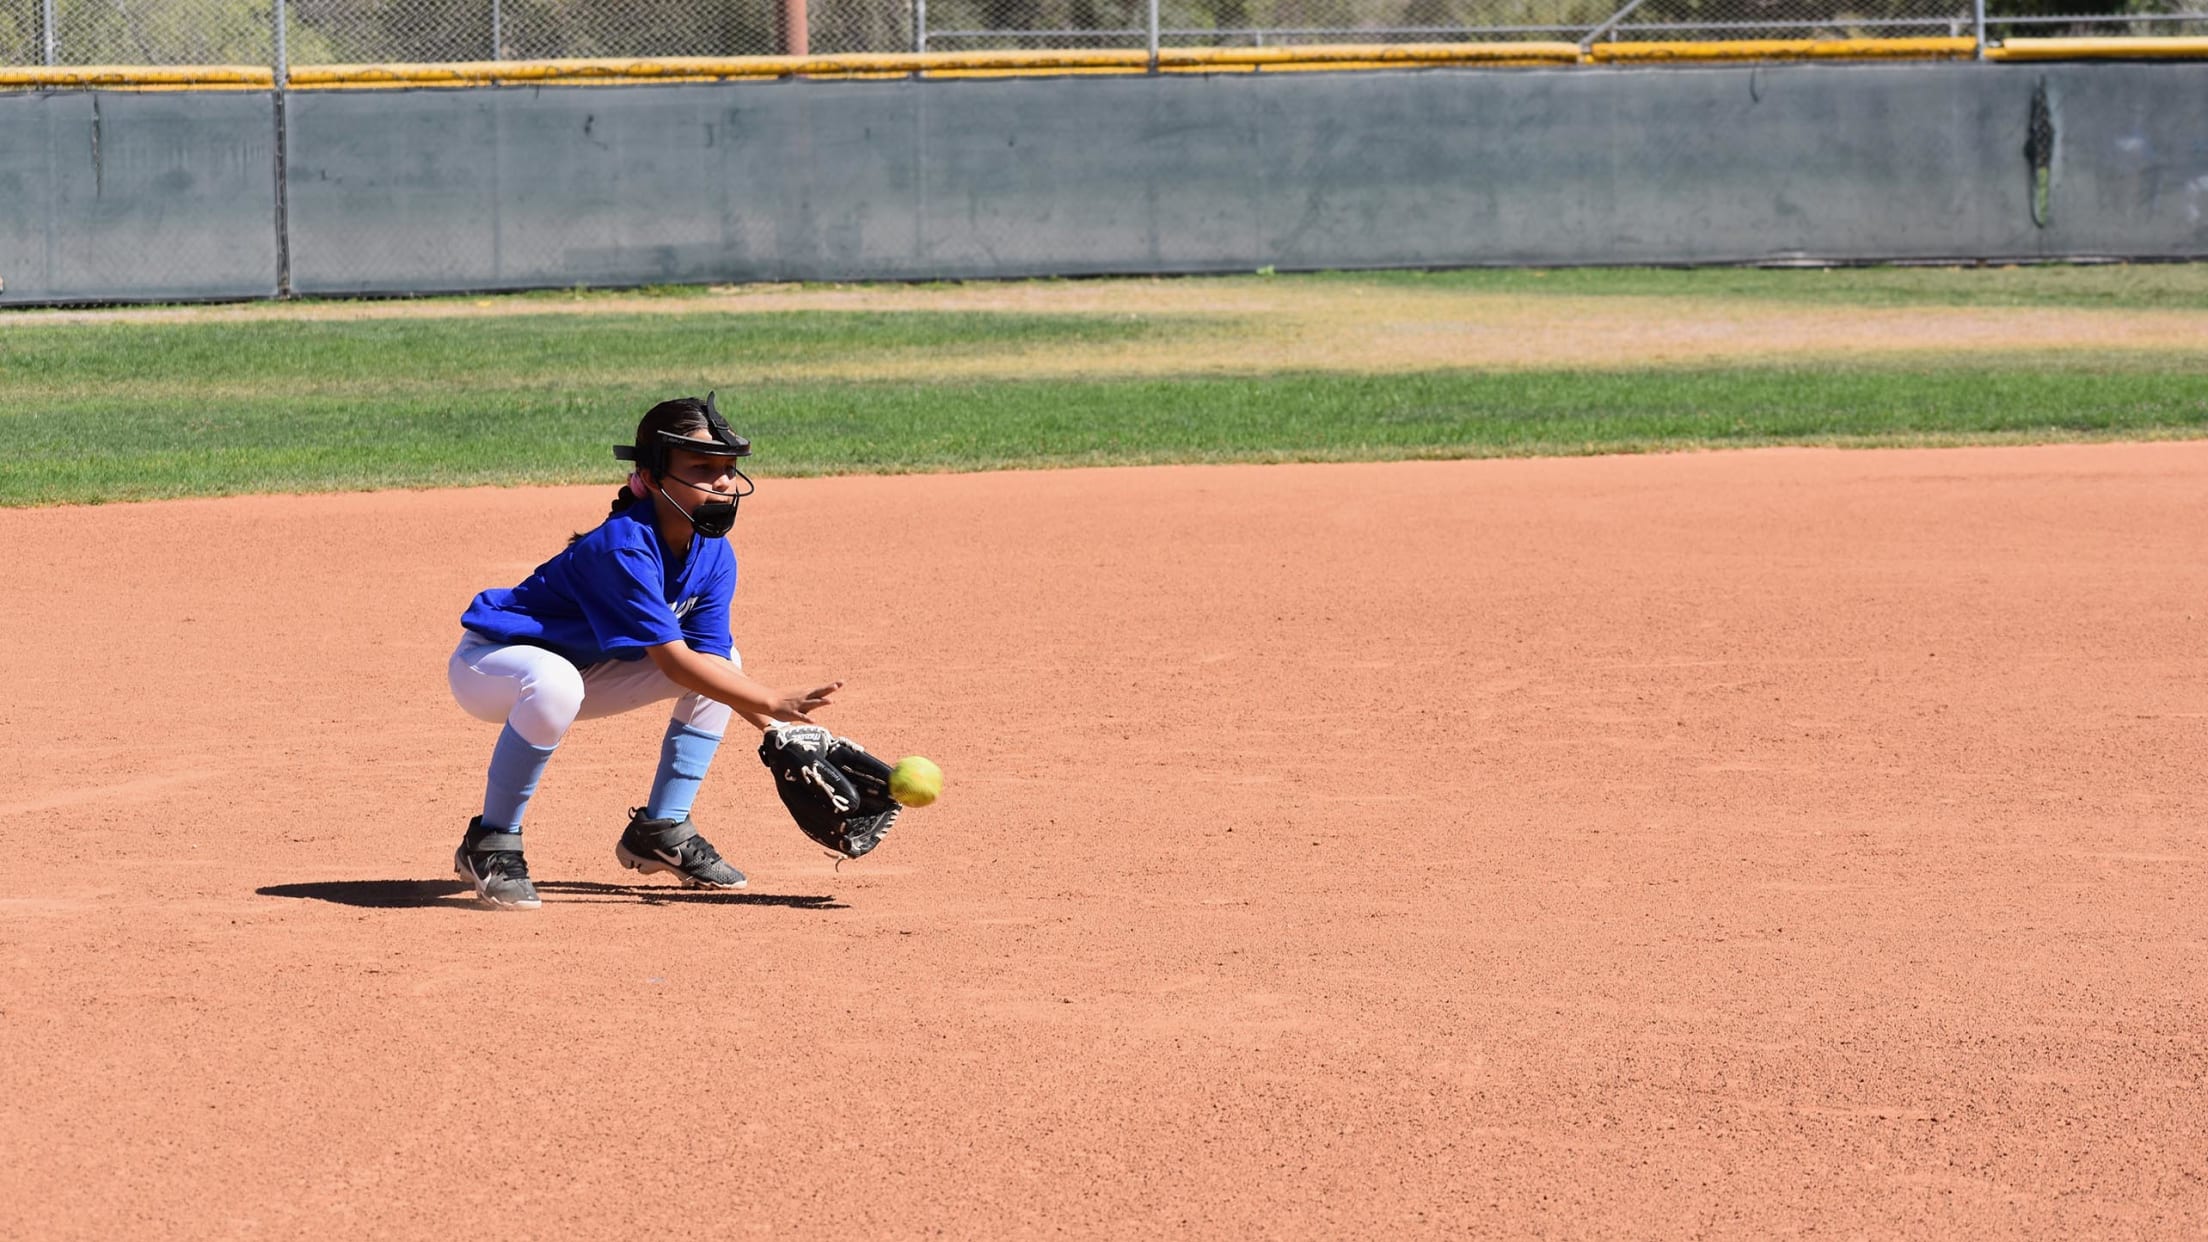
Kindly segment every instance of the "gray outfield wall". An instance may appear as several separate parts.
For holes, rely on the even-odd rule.
[[[273,100],[267,92],[194,94],[117,92],[0,94],[0,303],[272,296],[277,290]]]
[[[291,289],[322,294],[785,279],[938,278],[1353,267],[2059,257],[2208,257],[2208,64],[1911,65],[1459,71],[303,92],[288,97],[287,187]],[[276,287],[270,95],[0,95],[0,302],[266,295]],[[2036,102],[2052,142],[2028,143]],[[2047,173],[2035,220],[2035,160]]]

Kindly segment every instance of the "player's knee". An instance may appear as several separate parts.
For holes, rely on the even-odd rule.
[[[701,696],[691,695],[679,703],[676,717],[681,723],[701,732],[718,736],[725,735],[733,718],[733,709],[727,704]]]
[[[585,697],[584,685],[580,673],[564,661],[546,661],[524,685],[508,721],[522,737],[533,745],[547,747],[558,745],[579,714]]]

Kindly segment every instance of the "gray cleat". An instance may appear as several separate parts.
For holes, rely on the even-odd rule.
[[[498,909],[535,909],[542,904],[528,873],[522,850],[522,834],[483,828],[481,816],[471,819],[468,830],[454,857],[454,871],[459,877],[473,883],[479,903]]]
[[[668,873],[678,876],[688,888],[741,889],[749,884],[744,874],[726,863],[687,817],[681,820],[646,818],[643,809],[632,809],[629,823],[616,846],[616,858],[624,867],[646,874]]]

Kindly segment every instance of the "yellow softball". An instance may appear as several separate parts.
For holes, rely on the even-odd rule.
[[[890,795],[899,803],[908,807],[924,807],[935,801],[941,792],[942,774],[938,766],[927,758],[919,756],[908,756],[898,761],[892,771],[889,780]]]

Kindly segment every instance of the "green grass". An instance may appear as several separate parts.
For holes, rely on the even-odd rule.
[[[34,314],[0,324],[0,506],[269,491],[613,480],[609,448],[653,401],[719,386],[767,475],[981,469],[1067,464],[1358,459],[1598,452],[1777,443],[1902,443],[2208,435],[2208,351],[1887,356],[1872,360],[1578,370],[995,380],[793,378],[860,369],[921,374],[937,359],[986,356],[1018,371],[1028,356],[1193,339],[1229,342],[1264,325],[1217,316],[693,310],[672,290],[669,311],[314,320],[42,321]],[[2208,265],[1944,271],[1933,269],[1460,272],[1232,278],[1568,294],[1637,294],[1868,305],[2041,305],[2208,310]]]
[[[283,398],[291,394],[346,394],[368,404],[412,393],[435,394],[461,405],[483,388],[544,385],[554,375],[562,386],[591,387],[630,382],[677,390],[721,384],[776,366],[822,366],[1038,347],[1064,348],[1226,330],[1232,321],[1195,321],[1162,316],[797,311],[767,314],[523,315],[334,321],[23,323],[0,326],[0,420],[37,409],[114,408],[121,398],[145,401],[161,411],[207,410],[235,399]]]
[[[1879,267],[1800,269],[1716,268],[1670,269],[1651,268],[1491,269],[1432,272],[1335,273],[1274,279],[1302,279],[1469,292],[1587,296],[1644,296],[1861,306],[2059,307],[2147,310],[2208,310],[2208,264],[2117,264],[1974,267]]]
[[[1815,268],[1755,268],[1751,267],[1398,270],[1174,278],[1200,282],[1266,279],[1282,282],[1362,283],[1394,288],[1428,288],[1454,291],[1581,296],[1645,296],[1859,306],[2060,307],[2155,310],[2208,310],[2208,263],[2033,264],[1872,266]],[[531,300],[583,301],[622,298],[704,298],[712,292],[705,286],[654,286],[627,290],[562,290],[506,295]]]
[[[1870,365],[1720,367],[1636,372],[1442,372],[1379,376],[1291,374],[1252,378],[1126,379],[968,383],[780,383],[747,387],[736,405],[739,425],[755,440],[762,475],[979,469],[1041,465],[1357,459],[1572,453],[1780,443],[1894,443],[2208,434],[2208,358],[2114,356],[2047,366],[2044,360],[1977,356]],[[619,470],[608,452],[642,410],[683,383],[554,383],[362,392],[328,388],[202,404],[176,392],[153,406],[88,390],[50,409],[22,401],[12,386],[0,400],[0,504],[18,505],[243,492],[614,480]]]
[[[2208,263],[2037,264],[1873,266],[1821,268],[1756,268],[1748,267],[1405,270],[1172,277],[1162,279],[1228,284],[1262,279],[1288,285],[1303,282],[1534,295],[1677,297],[1854,306],[2066,307],[2150,310],[2208,310]],[[509,303],[583,305],[646,300],[665,301],[675,310],[716,298],[723,286],[658,285],[628,288],[538,290],[494,295],[438,295],[399,300],[428,314],[492,299]],[[791,289],[952,288],[958,281],[889,286],[808,284],[777,285]],[[31,325],[47,312],[31,308],[7,313]],[[299,306],[344,304],[357,299],[310,299],[296,301]],[[1017,283],[1077,285],[1090,282],[1043,279]],[[1022,316],[986,316],[1007,322]]]

